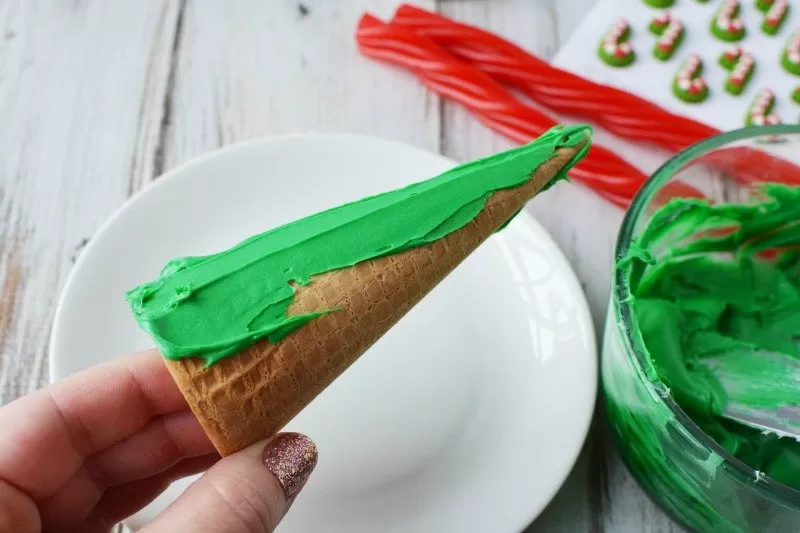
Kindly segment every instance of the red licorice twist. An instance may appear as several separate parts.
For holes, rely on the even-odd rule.
[[[720,133],[717,129],[668,111],[649,101],[616,88],[594,82],[549,64],[502,38],[481,29],[454,21],[437,13],[430,12],[411,5],[401,5],[390,25],[413,31],[426,36],[455,56],[499,81],[511,85],[533,100],[556,111],[594,121],[615,134],[631,140],[649,142],[672,151],[680,151],[695,143]],[[787,161],[750,147],[731,147],[705,156],[702,160],[746,183],[756,183],[766,181],[800,184],[800,168]],[[770,169],[769,176],[765,172],[765,167]]]
[[[420,34],[388,25],[369,15],[365,15],[358,24],[357,39],[359,50],[366,56],[388,62],[406,69],[418,76],[426,87],[467,107],[481,122],[517,142],[527,143],[557,124],[556,120],[521,102],[489,76],[463,63]],[[626,205],[646,178],[640,171],[613,153],[594,143],[585,159],[570,171],[570,176],[586,184],[616,205]]]
[[[513,86],[532,99],[558,112],[592,119],[610,131],[622,137],[647,141],[672,150],[679,150],[717,133],[715,129],[690,119],[673,114],[654,104],[632,94],[606,85],[596,83],[554,66],[500,37],[481,29],[457,22],[441,15],[409,5],[400,5],[390,24],[423,34],[453,54],[498,80]]]

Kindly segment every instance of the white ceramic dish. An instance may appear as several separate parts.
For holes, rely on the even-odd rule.
[[[588,308],[576,278],[555,243],[531,216],[523,212],[502,232],[494,236],[474,254],[291,423],[289,428],[307,433],[320,447],[320,464],[281,527],[282,533],[317,531],[354,533],[413,532],[515,532],[534,519],[560,487],[579,453],[591,419],[596,391],[596,345]],[[156,276],[163,263],[176,256],[210,253],[229,246],[250,235],[310,213],[438,174],[454,164],[441,156],[393,142],[351,135],[306,135],[267,139],[224,148],[171,171],[130,201],[97,233],[80,257],[62,294],[51,338],[51,377],[58,379],[112,357],[152,346],[148,336],[139,330],[126,305],[123,291]],[[191,482],[178,482],[152,504],[126,522],[133,528],[148,522]]]

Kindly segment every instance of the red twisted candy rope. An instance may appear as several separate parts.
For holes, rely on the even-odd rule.
[[[679,150],[717,133],[715,129],[687,118],[669,112],[653,103],[627,92],[588,80],[570,72],[553,66],[504,39],[481,29],[457,22],[441,15],[409,5],[402,5],[397,10],[390,24],[418,32],[430,38],[450,52],[498,80],[513,86],[532,99],[560,113],[589,118],[621,137],[647,141],[672,150]]]
[[[491,128],[520,143],[528,142],[557,124],[554,119],[516,99],[512,94],[485,74],[459,61],[430,40],[419,34],[388,25],[369,15],[364,15],[359,23],[356,36],[359,49],[364,55],[403,67],[418,76],[426,87],[439,94],[461,103],[476,115],[479,120]],[[623,206],[628,203],[646,178],[640,171],[609,150],[595,144],[581,164],[571,170],[569,175],[589,186],[613,203]],[[692,195],[692,190],[683,193]]]
[[[682,150],[695,143],[720,133],[717,129],[668,111],[651,102],[630,93],[585,79],[577,75],[553,66],[500,37],[478,28],[457,22],[441,15],[409,5],[401,5],[390,25],[415,31],[428,37],[454,55],[498,80],[513,86],[532,99],[561,113],[578,116],[594,121],[619,136],[636,141],[647,141],[672,151]],[[721,150],[704,156],[702,160],[746,183],[769,181],[800,184],[800,169],[792,163],[761,151],[743,146]],[[764,168],[771,168],[767,177]]]

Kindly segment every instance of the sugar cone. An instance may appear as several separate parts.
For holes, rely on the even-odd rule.
[[[557,149],[555,156],[534,171],[532,179],[517,187],[496,192],[488,199],[484,208],[469,224],[430,244],[315,276],[310,284],[298,288],[288,315],[334,309],[338,310],[315,319],[291,333],[275,345],[263,340],[248,349],[206,368],[201,358],[190,358],[165,361],[174,379],[218,451],[225,456],[277,432],[321,392],[485,240],[516,213],[581,151],[582,145]]]

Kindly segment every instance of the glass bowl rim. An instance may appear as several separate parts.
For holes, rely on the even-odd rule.
[[[635,196],[624,216],[616,242],[614,255],[612,295],[612,306],[617,325],[616,332],[620,335],[626,355],[638,368],[638,374],[645,382],[647,386],[655,389],[663,383],[651,381],[645,372],[647,351],[638,335],[631,335],[632,325],[637,323],[633,310],[629,281],[624,270],[616,267],[618,260],[625,256],[633,240],[636,225],[660,187],[689,163],[715,149],[734,142],[770,135],[800,135],[800,124],[784,124],[780,125],[748,127],[721,133],[691,145],[669,159],[648,178]],[[658,395],[683,427],[698,441],[723,458],[721,466],[734,474],[738,481],[752,485],[758,490],[764,490],[791,507],[796,508],[800,505],[800,491],[763,475],[730,454],[694,422],[673,399],[669,394],[656,390]]]

